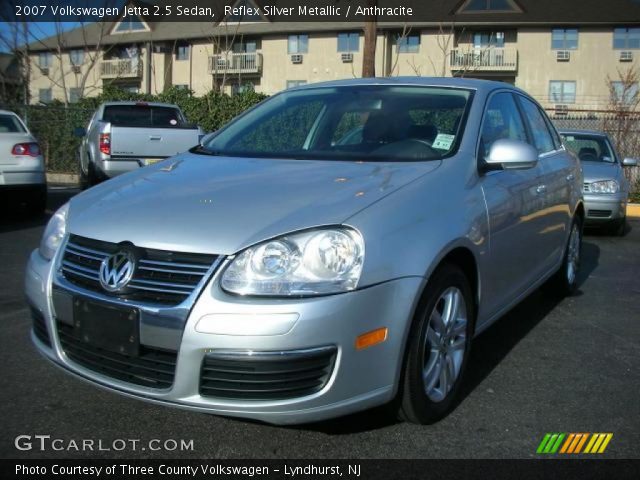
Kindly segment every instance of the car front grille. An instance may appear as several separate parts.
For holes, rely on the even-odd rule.
[[[36,337],[44,344],[48,347],[51,347],[51,340],[46,326],[44,317],[41,312],[31,306],[32,325],[33,331]]]
[[[185,253],[132,247],[139,253],[140,258],[137,264],[133,277],[127,286],[127,293],[109,293],[100,286],[99,273],[101,262],[107,257],[120,249],[122,245],[72,235],[67,243],[62,260],[62,273],[68,281],[82,288],[108,295],[146,302],[167,305],[178,305],[189,296],[203,279],[213,264],[219,257],[215,255]]]
[[[612,212],[611,210],[604,210],[590,209],[586,212],[588,217],[599,218],[607,218],[611,216]]]
[[[84,342],[74,334],[74,328],[59,322],[57,328],[61,346],[68,358],[78,364],[88,369],[122,381],[151,388],[164,389],[171,387],[174,377],[177,358],[177,353],[168,351],[140,346],[140,353],[136,356],[123,355],[92,346]]]
[[[280,400],[301,397],[318,392],[326,385],[331,375],[335,361],[336,353],[335,347],[322,347],[299,351],[269,352],[219,352],[206,354],[202,364],[200,386],[201,396],[243,400]]]

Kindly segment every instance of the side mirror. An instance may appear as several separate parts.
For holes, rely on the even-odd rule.
[[[75,127],[73,131],[73,135],[77,137],[82,137],[86,136],[86,129],[82,127]]]
[[[488,157],[484,160],[489,166],[496,167],[501,167],[506,170],[511,169],[527,169],[535,167],[538,161],[538,151],[533,147],[527,143],[522,141],[509,139],[498,139],[492,145]]]
[[[633,166],[637,166],[638,164],[638,160],[634,158],[624,158],[621,165],[630,167]]]

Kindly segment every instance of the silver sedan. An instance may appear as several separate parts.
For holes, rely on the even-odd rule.
[[[522,91],[504,83],[457,79],[395,78],[339,81],[286,90],[246,112],[192,150],[149,167],[114,178],[75,197],[52,217],[39,248],[31,254],[26,275],[26,292],[33,312],[33,341],[44,357],[79,379],[128,396],[163,405],[284,424],[318,421],[397,400],[398,416],[411,422],[430,423],[448,413],[462,384],[472,339],[543,283],[556,295],[570,294],[576,287],[584,216],[581,169],[538,104]]]
[[[586,213],[585,220],[585,225],[605,228],[614,235],[623,236],[626,231],[626,212],[630,190],[630,185],[624,174],[623,167],[637,166],[637,160],[630,158],[621,159],[615,150],[610,139],[606,133],[597,131],[575,130],[564,130],[560,132],[568,149],[577,155],[582,165],[584,181],[584,197]]]

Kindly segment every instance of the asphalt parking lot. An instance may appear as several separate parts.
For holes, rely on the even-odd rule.
[[[535,458],[538,444],[546,432],[611,432],[614,436],[603,456],[609,458],[640,458],[640,280],[640,219],[632,220],[625,238],[616,238],[594,233],[585,236],[583,264],[578,295],[558,302],[537,291],[475,341],[461,401],[447,418],[429,427],[394,422],[382,408],[319,424],[284,428],[155,406],[118,396],[71,378],[42,359],[28,340],[31,322],[22,293],[24,266],[31,251],[37,246],[47,218],[25,220],[19,213],[5,214],[0,223],[0,356],[2,367],[0,395],[0,458],[81,457],[288,458]],[[68,442],[94,438],[112,446],[114,439],[140,439],[142,445],[153,439],[193,440],[193,451],[126,450],[122,451],[19,451],[13,441],[19,435],[50,435]],[[49,212],[78,191],[63,188],[50,191]]]

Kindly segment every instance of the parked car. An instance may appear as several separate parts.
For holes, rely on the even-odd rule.
[[[474,80],[413,78],[341,80],[285,90],[235,119],[198,147],[152,166],[124,175],[77,195],[54,215],[27,267],[26,292],[33,310],[33,342],[45,357],[75,376],[130,397],[197,411],[252,418],[274,423],[303,423],[346,414],[398,399],[400,417],[423,424],[445,416],[460,388],[472,339],[547,280],[554,294],[569,294],[576,286],[583,224],[582,178],[577,158],[567,152],[543,109],[524,92],[504,83]],[[340,142],[362,125],[360,142]]]
[[[139,102],[108,102],[101,105],[93,115],[86,129],[78,127],[75,132],[77,136],[82,137],[82,142],[78,153],[81,182],[84,187],[92,186],[105,179],[152,164],[186,150],[198,144],[204,133],[199,127],[188,123],[178,106],[170,104]]]
[[[32,214],[40,214],[44,212],[46,206],[47,190],[44,159],[38,143],[25,124],[19,116],[13,112],[0,109],[0,190],[11,198],[20,202],[26,203],[29,210]]]
[[[611,234],[622,236],[626,231],[626,212],[630,191],[630,185],[624,174],[623,167],[637,165],[637,160],[632,158],[620,158],[607,134],[603,132],[582,130],[561,130],[561,134],[568,149],[577,155],[582,165],[584,180],[584,199],[586,212],[585,225],[606,228]]]

